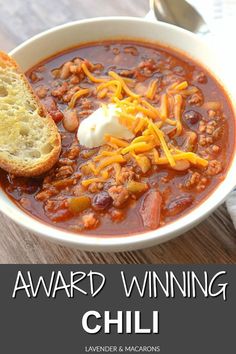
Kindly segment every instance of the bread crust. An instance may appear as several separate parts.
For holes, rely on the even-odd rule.
[[[29,93],[32,97],[32,100],[37,104],[38,110],[38,114],[42,117],[42,121],[47,125],[50,130],[52,140],[51,141],[53,148],[47,156],[43,161],[39,161],[33,165],[25,163],[24,165],[21,163],[10,161],[5,158],[0,156],[0,167],[10,173],[16,176],[31,177],[38,176],[50,170],[55,164],[58,160],[61,150],[61,138],[55,122],[42,104],[39,99],[35,94],[26,77],[14,59],[9,56],[5,53],[0,51],[0,67],[12,67],[20,76],[23,81],[26,88]]]

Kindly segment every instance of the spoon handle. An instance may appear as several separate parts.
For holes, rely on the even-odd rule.
[[[191,5],[188,1],[184,0],[175,0],[175,2],[172,0],[149,0],[150,7],[151,11],[147,14],[146,18],[153,20],[153,16],[157,20],[169,23],[175,25],[199,35],[204,36],[211,33],[208,25],[205,21],[203,17],[195,7]]]

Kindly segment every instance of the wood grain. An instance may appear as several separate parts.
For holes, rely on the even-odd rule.
[[[0,263],[44,263],[67,264],[75,263],[102,264],[147,264],[173,263],[177,264],[186,263],[236,263],[236,232],[224,205],[197,227],[181,236],[165,244],[147,249],[134,252],[110,253],[101,253],[83,252],[73,249],[59,246],[46,241],[28,231],[23,229],[2,214],[0,216],[1,237],[0,242]],[[69,21],[90,17],[114,15],[144,16],[148,11],[148,0],[110,0],[33,0],[14,0],[8,1],[0,0],[0,41],[2,50],[9,51],[23,41],[41,31]]]

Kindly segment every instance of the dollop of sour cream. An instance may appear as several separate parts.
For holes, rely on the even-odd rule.
[[[119,112],[121,112],[120,108],[113,104],[109,104],[106,106],[100,107],[89,116],[82,121],[77,132],[77,137],[81,145],[82,145],[88,148],[92,148],[100,146],[104,144],[106,135],[111,135],[114,137],[123,139],[128,140],[133,138],[134,136],[132,132],[128,130],[125,126],[120,123],[119,118]]]

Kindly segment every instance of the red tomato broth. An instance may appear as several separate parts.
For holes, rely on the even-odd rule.
[[[161,226],[174,220],[184,215],[208,197],[209,195],[226,175],[234,147],[234,138],[235,130],[233,110],[223,89],[206,69],[175,50],[141,42],[123,41],[119,40],[111,42],[103,42],[96,44],[87,44],[66,52],[60,53],[53,57],[47,59],[28,71],[27,76],[34,90],[44,85],[52,89],[51,85],[54,80],[51,73],[55,68],[59,68],[66,62],[78,57],[90,61],[94,64],[101,63],[104,68],[97,73],[93,73],[96,77],[105,76],[110,69],[119,73],[123,70],[131,70],[147,59],[151,59],[158,64],[158,69],[146,77],[142,74],[137,81],[147,87],[153,77],[158,78],[163,82],[173,75],[172,80],[186,81],[199,87],[204,97],[204,102],[213,101],[221,102],[222,107],[221,112],[225,117],[225,121],[218,125],[223,131],[219,139],[216,139],[219,150],[215,155],[215,159],[222,162],[222,169],[216,174],[209,176],[205,188],[199,192],[195,187],[181,190],[179,186],[185,184],[191,173],[202,173],[198,166],[191,165],[189,169],[184,171],[177,171],[165,165],[160,165],[156,171],[151,170],[141,177],[141,181],[149,183],[149,188],[158,189],[162,196]],[[124,214],[122,220],[118,222],[112,221],[108,211],[100,212],[92,210],[98,216],[99,222],[98,227],[90,229],[74,229],[84,212],[74,216],[63,209],[59,208],[59,215],[63,220],[56,222],[51,220],[45,212],[44,203],[36,200],[35,197],[40,190],[45,176],[34,179],[13,178],[1,170],[0,181],[3,189],[18,206],[31,215],[57,227],[88,234],[107,235],[117,236],[147,231],[149,228],[145,227],[139,211],[146,194],[141,195],[137,200],[129,199],[128,203],[117,209]],[[183,113],[192,109],[204,116],[207,112],[203,105],[194,105],[188,104],[183,108],[182,117],[184,129],[183,134],[175,139],[181,144],[186,132],[193,131],[200,137],[199,122],[191,125],[191,130],[186,124]],[[181,195],[192,198],[192,202],[185,208],[174,215],[168,215],[167,208]],[[60,121],[57,126],[64,137],[62,140],[63,152],[68,149],[76,134],[70,133],[64,129],[63,125]],[[87,101],[92,104],[91,112],[97,109],[102,101],[107,103],[108,99],[97,99],[92,95],[87,97]],[[54,98],[57,106],[62,113],[66,109],[67,104]],[[80,157],[83,150],[88,150],[80,147],[81,151],[76,162],[77,169],[86,160]],[[196,81],[196,76],[201,72],[208,81],[203,83]],[[135,47],[137,51],[136,55],[124,52],[126,47]],[[83,88],[95,86],[86,77],[82,84]],[[77,113],[81,111],[84,100],[82,97],[76,104]],[[67,195],[65,190],[61,192],[65,198],[73,196],[70,191]],[[40,80],[32,80],[32,73],[38,75]],[[87,191],[84,193],[92,197],[94,194]],[[166,86],[160,92],[166,92]],[[88,114],[79,119],[85,119]],[[45,97],[41,101],[45,104]],[[194,151],[198,149],[196,144]],[[48,92],[46,99],[50,96]],[[230,144],[225,144],[226,140]]]

